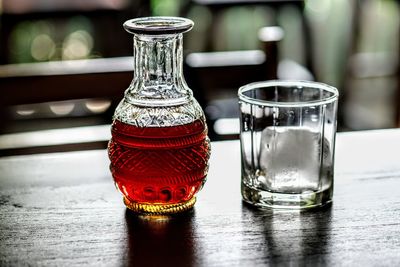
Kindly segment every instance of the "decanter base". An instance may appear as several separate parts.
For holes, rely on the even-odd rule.
[[[188,210],[192,208],[196,202],[196,198],[194,197],[189,200],[185,202],[174,204],[148,204],[133,202],[124,197],[124,203],[127,208],[137,213],[146,214],[169,214],[180,213]]]

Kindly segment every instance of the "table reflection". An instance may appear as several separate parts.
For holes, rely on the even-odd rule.
[[[184,213],[171,216],[159,215],[138,215],[126,209],[125,217],[128,236],[126,250],[123,261],[128,263],[128,265],[143,266],[189,266],[194,265],[194,253],[196,249],[195,230],[193,226],[194,214],[194,210]]]
[[[254,223],[246,227],[253,227],[252,232],[263,233],[264,237],[263,248],[259,250],[265,255],[261,255],[267,263],[278,264],[286,263],[288,264],[300,262],[304,264],[312,262],[315,264],[316,259],[321,265],[330,261],[323,256],[328,255],[331,248],[330,244],[331,234],[332,209],[330,204],[323,208],[302,212],[278,210],[259,210],[244,203],[242,207],[243,214],[247,214]],[[313,259],[313,255],[318,255],[318,258]]]

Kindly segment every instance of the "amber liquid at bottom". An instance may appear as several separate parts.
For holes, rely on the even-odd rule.
[[[203,120],[197,120],[189,124],[170,127],[153,127],[143,128],[125,124],[116,120],[112,126],[112,137],[108,147],[109,157],[111,161],[111,171],[117,187],[130,202],[154,204],[175,204],[190,200],[201,188],[204,183],[208,168],[208,161],[210,153],[210,144],[207,135],[207,128]]]

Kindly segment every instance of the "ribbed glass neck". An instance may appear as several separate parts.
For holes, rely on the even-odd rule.
[[[182,33],[176,34],[156,35],[134,34],[134,78],[131,85],[128,89],[125,96],[128,101],[134,104],[147,106],[170,105],[177,105],[187,103],[191,96],[191,92],[186,83],[183,77],[182,65],[183,61],[182,42]]]

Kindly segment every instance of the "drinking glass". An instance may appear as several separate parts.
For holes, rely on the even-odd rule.
[[[322,206],[332,201],[334,170],[334,155],[337,111],[338,90],[331,86],[321,83],[306,81],[281,81],[277,80],[252,83],[241,87],[238,92],[241,117],[241,129],[240,133],[242,164],[242,172],[241,189],[243,200],[256,206],[277,208],[300,209]]]

